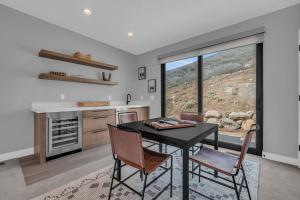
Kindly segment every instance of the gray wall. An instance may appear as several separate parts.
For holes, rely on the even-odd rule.
[[[155,99],[152,103],[151,112],[151,117],[160,116],[160,65],[157,58],[158,55],[179,49],[185,48],[245,31],[264,26],[266,31],[264,42],[264,151],[291,157],[297,157],[297,121],[298,69],[298,30],[300,27],[300,4],[283,10],[250,20],[196,37],[137,56],[137,67],[142,66],[147,66],[147,78],[157,78],[158,89],[155,95]],[[142,95],[148,99],[150,94],[147,94],[147,81],[139,81],[137,93],[138,96]]]
[[[228,27],[137,56],[128,53],[43,21],[21,13],[0,5],[0,89],[1,93],[0,108],[0,154],[32,147],[33,143],[33,115],[29,108],[31,102],[44,101],[58,101],[61,92],[66,94],[66,100],[106,100],[109,93],[113,100],[124,100],[126,92],[130,92],[135,96],[144,96],[144,100],[150,100],[150,96],[147,92],[147,80],[138,81],[136,74],[136,67],[147,66],[147,79],[156,78],[158,87],[151,105],[151,117],[160,116],[160,66],[156,56],[161,54],[199,44],[259,27],[264,26],[266,31],[264,43],[264,151],[297,158],[297,107],[298,85],[298,60],[297,53],[298,30],[300,26],[300,5],[299,5]],[[40,72],[46,72],[50,70],[65,71],[69,74],[80,74],[88,77],[95,78],[100,70],[93,68],[41,58],[36,55],[41,48],[71,53],[79,50],[83,52],[91,53],[94,58],[112,64],[119,65],[119,70],[113,72],[113,79],[121,83],[116,87],[73,83],[39,80],[37,77]]]
[[[135,56],[126,52],[117,49],[75,33],[24,14],[4,6],[0,5],[0,90],[1,94],[0,101],[0,154],[23,149],[33,147],[33,115],[30,110],[30,103],[40,101],[59,101],[61,92],[66,94],[66,100],[105,100],[108,94],[112,95],[112,100],[122,100],[127,92],[132,92],[135,85],[133,81],[136,74],[136,69]],[[37,57],[37,54],[41,48],[69,53],[73,53],[79,51],[90,53],[95,59],[119,66],[119,70],[111,72],[113,80],[119,82],[119,86],[106,86],[87,84],[63,82],[41,80],[37,79],[40,72],[46,72],[50,70],[64,71],[70,74],[82,75],[93,78],[97,78],[97,73],[102,70],[94,68]]]

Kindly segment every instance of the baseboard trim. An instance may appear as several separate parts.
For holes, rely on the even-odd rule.
[[[296,158],[295,158],[284,156],[277,154],[270,153],[266,152],[263,152],[262,155],[262,157],[266,159],[275,161],[283,163],[292,165],[300,167],[300,163],[298,159]]]
[[[2,154],[0,154],[0,162],[1,162],[13,159],[22,157],[30,155],[33,155],[34,153],[34,148],[32,147],[33,148],[29,148],[16,151],[6,153]]]

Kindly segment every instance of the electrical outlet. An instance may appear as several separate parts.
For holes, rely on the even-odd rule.
[[[152,101],[155,99],[154,95],[151,95],[150,97],[150,101],[151,99]]]
[[[110,102],[111,98],[111,95],[108,95],[108,99]]]
[[[140,96],[140,100],[143,100],[145,98],[142,96]]]
[[[63,100],[61,101],[65,100],[65,95],[66,94],[62,93],[60,95],[60,100]]]

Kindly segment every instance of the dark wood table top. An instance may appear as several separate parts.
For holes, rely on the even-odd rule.
[[[163,130],[155,130],[154,128],[144,125],[143,121],[138,121],[140,122],[135,122],[123,124],[118,125],[118,128],[128,130],[137,130],[142,133],[143,138],[149,139],[181,148],[191,147],[204,139],[209,135],[218,130],[218,125],[214,124],[206,123],[199,123],[193,127],[173,129]],[[166,118],[156,118],[150,120],[157,121]]]

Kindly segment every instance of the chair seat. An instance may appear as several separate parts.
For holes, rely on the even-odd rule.
[[[162,154],[154,151],[148,150],[150,149],[143,148],[144,153],[145,165],[145,172],[148,173],[149,173],[155,170],[163,163],[169,158],[170,158],[170,155],[166,154]]]
[[[200,164],[207,167],[225,174],[230,176],[234,174],[236,165],[238,161],[238,157],[215,150],[205,147],[203,147],[198,153],[190,157],[191,160]]]

